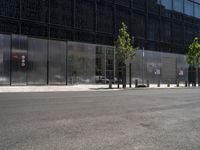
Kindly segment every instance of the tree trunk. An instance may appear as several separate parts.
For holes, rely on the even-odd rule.
[[[198,67],[196,67],[196,77],[195,84],[196,86],[199,82],[198,75]]]

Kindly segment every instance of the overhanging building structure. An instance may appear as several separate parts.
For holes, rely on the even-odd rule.
[[[145,51],[138,51],[136,61],[133,66],[133,79],[143,76],[147,79],[154,80],[158,78],[165,80],[170,80],[173,82],[178,79],[186,80],[188,77],[185,56],[188,44],[192,42],[193,38],[200,35],[200,0],[0,0],[0,85],[62,85],[78,83],[106,83],[108,79],[114,79],[116,72],[114,42],[116,39],[120,25],[123,21],[128,26],[129,32],[134,39],[134,45]]]

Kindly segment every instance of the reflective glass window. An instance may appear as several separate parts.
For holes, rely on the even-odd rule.
[[[0,0],[0,16],[6,16],[10,17],[19,18],[20,6],[20,0]]]
[[[130,15],[129,11],[125,10],[127,9],[122,9],[121,7],[117,9],[117,17],[116,15],[117,23],[117,31],[121,26],[122,22],[123,22],[127,25],[129,32],[130,30]]]
[[[19,25],[17,21],[5,20],[0,20],[0,31],[4,33],[18,34],[19,32]]]
[[[100,31],[112,33],[114,31],[113,24],[114,26],[113,15],[113,10],[111,6],[108,6],[104,4],[100,4],[100,2],[97,6],[97,30]]]
[[[101,46],[97,46],[96,49],[96,75],[95,79],[96,83],[104,83],[102,84],[106,83],[106,53],[105,48]]]
[[[92,44],[87,44],[75,42],[68,42],[68,84],[82,83],[87,84],[91,83],[95,83],[95,78],[96,68],[95,70],[96,62],[96,50],[95,52],[96,46]]]
[[[159,8],[160,4],[159,0],[148,0],[148,11],[154,13],[158,14],[159,12]]]
[[[194,3],[188,0],[185,0],[185,2],[184,13],[190,16],[193,16],[194,9],[193,5],[194,6],[193,4]]]
[[[173,0],[173,8],[174,10],[179,12],[183,12],[183,0]]]
[[[148,27],[148,39],[155,40],[159,40],[159,20],[153,18],[149,18]]]
[[[137,9],[145,10],[146,6],[145,8],[146,2],[145,1],[147,0],[132,0],[133,2],[133,6],[136,10]]]
[[[55,38],[61,40],[59,39],[70,40],[72,39],[72,31],[67,30],[57,27],[51,27],[50,32],[50,36],[51,38]]]
[[[144,15],[136,14],[134,14],[133,17],[133,36],[141,38],[144,38],[145,36],[145,19],[146,19]]]
[[[42,22],[48,22],[48,8],[49,4],[48,1],[50,0],[21,0],[21,17],[25,19],[37,21]]]
[[[28,38],[28,67],[27,72],[27,83],[32,85],[45,84],[47,83],[47,44],[48,44],[47,40],[32,38]]]
[[[50,20],[52,24],[57,24],[61,25],[70,26],[72,25],[72,0],[51,0],[51,17],[50,15],[51,19]]]
[[[66,63],[67,59],[66,54],[66,42],[59,41],[55,41],[51,40],[49,42],[49,75],[49,84],[52,85],[62,85],[66,84]]]
[[[172,8],[172,0],[161,0],[161,5],[166,9],[171,10]]]
[[[183,26],[181,24],[175,23],[174,22],[173,29],[173,42],[177,44],[183,44]]]
[[[94,28],[94,15],[95,17],[94,10],[94,6],[93,2],[88,1],[84,0],[77,0],[76,3],[76,25],[78,28],[87,29],[93,30]]]
[[[130,0],[115,0],[116,2],[117,3],[121,5],[128,6],[126,7],[130,6]]]
[[[11,80],[11,84],[14,85],[25,85],[27,84],[26,79],[27,81],[27,68],[28,64],[27,47],[27,36],[17,35],[12,35],[12,50],[11,54],[12,68],[11,66],[12,71],[11,76],[12,74]]]
[[[10,55],[11,43],[10,36],[6,35],[0,35],[0,85],[9,85],[10,83]]]
[[[170,44],[171,40],[171,23],[167,21],[164,21],[164,19],[161,23],[161,27],[162,25],[161,30],[161,40],[165,42],[169,42]]]
[[[24,35],[28,35],[40,37],[47,37],[48,35],[48,28],[46,26],[38,24],[32,23],[25,23],[25,22],[21,24],[21,33]]]
[[[195,17],[200,18],[200,4],[195,3]]]

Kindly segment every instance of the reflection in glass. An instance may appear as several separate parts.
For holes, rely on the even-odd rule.
[[[49,82],[47,82],[51,85],[58,84],[58,85],[62,85],[66,84],[66,58],[67,60],[66,53],[66,42],[59,41],[55,41],[51,40],[49,42]]]
[[[10,83],[10,47],[11,49],[10,44],[10,36],[6,35],[0,35],[0,85],[9,85]]]
[[[148,39],[155,40],[159,40],[159,20],[158,19],[150,18],[148,24]]]
[[[195,17],[200,18],[200,4],[195,3]]]
[[[30,84],[36,85],[41,84],[46,84],[47,82],[47,42],[48,44],[47,40],[37,39],[33,38],[29,38],[28,41],[28,58],[29,64],[28,62],[27,83]]]
[[[97,46],[96,49],[96,75],[95,79],[96,83],[104,83],[102,84],[106,83],[106,68],[105,70],[106,66],[106,53],[105,48],[101,46]]]
[[[91,83],[95,83],[95,71],[96,73],[95,66],[95,59],[96,61],[95,54],[95,49],[96,49],[95,45],[90,44],[86,44],[74,42],[68,42],[68,82],[69,84],[82,83],[87,84]]]
[[[179,79],[180,83],[184,83],[188,79],[188,75],[187,71],[188,67],[186,60],[186,58],[184,55],[159,52],[150,51],[145,50],[143,54],[143,50],[138,50],[136,54],[136,56],[134,60],[130,61],[132,64],[132,82],[133,82],[137,79],[140,85],[142,82],[142,78],[143,76],[146,84],[146,80],[149,80],[151,84],[152,83],[158,83],[159,80],[162,83],[175,83]],[[128,72],[127,75],[129,75]],[[126,78],[129,79],[129,77]]]
[[[26,85],[26,73],[28,64],[27,53],[27,38],[26,36],[16,35],[12,35],[12,52],[11,56],[12,60],[12,71],[11,84],[14,85]]]
[[[193,4],[194,3],[188,0],[185,0],[184,13],[190,16],[193,16],[194,9],[193,5],[194,6]]]
[[[171,10],[172,8],[172,0],[161,0],[161,5],[165,7],[165,9]]]
[[[115,56],[114,49],[113,47],[101,46],[100,45],[96,47],[96,79],[95,77],[96,83],[100,83],[105,84],[103,83],[108,83],[110,79],[111,80],[114,81],[115,73]]]
[[[183,0],[173,0],[173,8],[174,10],[179,12],[183,12]]]

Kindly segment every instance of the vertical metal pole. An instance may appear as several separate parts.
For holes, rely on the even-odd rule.
[[[113,61],[114,65],[114,73],[113,71],[114,82],[115,84],[116,71],[116,52],[115,54],[116,50],[115,52],[116,48],[115,46],[114,49],[114,63]]]
[[[131,89],[132,85],[132,65],[133,64],[129,63],[129,86]]]
[[[144,48],[143,46],[142,53],[142,85],[144,85],[144,56],[145,56],[144,52]]]
[[[104,50],[104,54],[105,52],[104,58],[105,56],[105,63],[104,61],[105,65],[105,76],[104,74],[105,78],[105,83],[106,85],[106,81],[107,75],[106,76],[107,70],[107,65],[106,56],[107,58],[106,53],[107,51],[105,47],[103,48]]]

